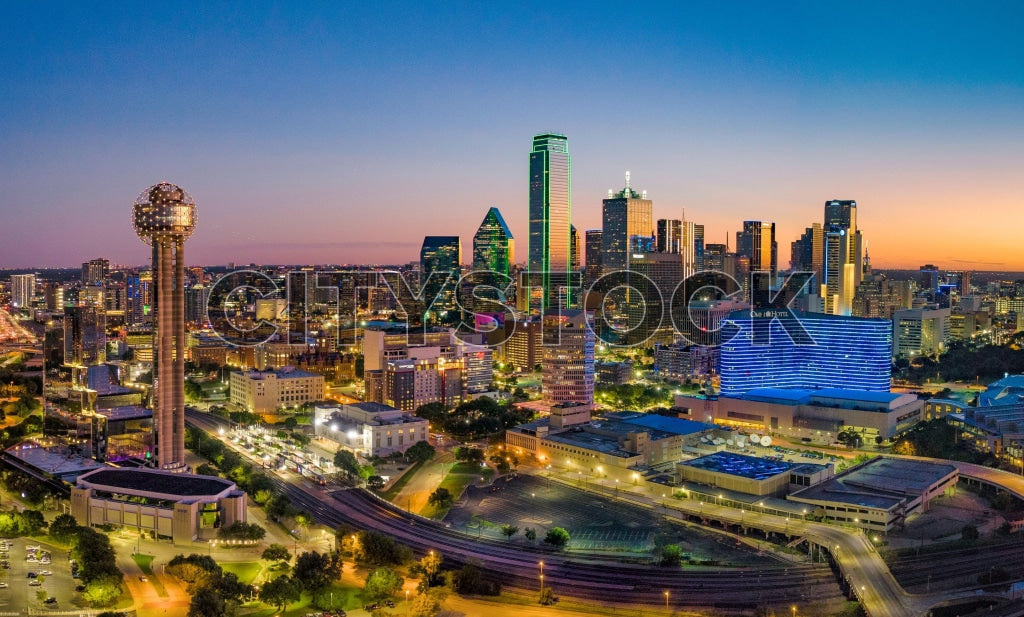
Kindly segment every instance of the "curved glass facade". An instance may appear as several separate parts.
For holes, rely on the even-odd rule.
[[[761,323],[754,323],[748,310],[731,314],[727,321],[739,329],[737,334],[721,346],[721,395],[736,397],[758,387],[806,389],[837,388],[874,392],[889,392],[891,385],[892,327],[890,320],[849,317],[811,313],[793,313],[812,341],[796,345],[780,321],[769,318],[752,318]],[[768,333],[766,344],[754,344],[754,329]]]

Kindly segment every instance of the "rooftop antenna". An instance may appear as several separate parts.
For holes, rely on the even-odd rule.
[[[630,172],[627,170],[625,173],[625,184],[626,192],[628,193],[630,189]]]

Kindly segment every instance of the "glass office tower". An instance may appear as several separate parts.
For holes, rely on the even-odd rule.
[[[559,281],[551,279],[550,273],[569,273],[571,263],[570,246],[571,193],[570,184],[570,161],[567,139],[564,135],[547,133],[534,136],[529,162],[530,183],[529,194],[529,225],[528,270],[532,273],[542,273],[542,293],[531,294],[529,306],[531,310],[545,311],[548,307],[558,306]],[[566,304],[571,304],[571,298],[566,298]]]

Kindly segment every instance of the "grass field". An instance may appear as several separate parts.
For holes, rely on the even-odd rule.
[[[493,473],[492,469],[480,470],[474,466],[467,466],[471,473],[458,472],[461,464],[457,464],[445,477],[438,488],[446,488],[457,501],[468,486],[478,481],[480,477],[487,477]],[[428,502],[420,513],[421,516],[438,520],[442,520],[450,508],[442,508]],[[482,473],[487,471],[492,473]]]
[[[365,603],[362,598],[360,588],[337,583],[325,592],[326,600],[324,605],[330,607],[331,595],[333,592],[333,608],[353,611],[362,608]],[[301,617],[314,610],[312,605],[313,597],[307,593],[303,593],[300,601],[286,606],[284,612],[278,613],[274,607],[264,607],[252,612],[245,613],[247,617]]]
[[[411,479],[420,467],[420,463],[414,463],[407,468],[401,478],[400,478],[387,489],[378,493],[382,497],[387,500],[393,502],[394,499],[402,489]]]
[[[224,571],[234,573],[242,584],[251,584],[257,575],[262,570],[262,565],[258,562],[225,562],[220,564]]]

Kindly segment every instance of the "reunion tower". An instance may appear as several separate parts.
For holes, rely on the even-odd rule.
[[[156,326],[154,334],[154,375],[153,408],[158,467],[162,469],[185,471],[184,372],[185,333],[184,324],[184,242],[194,232],[196,221],[196,208],[192,197],[177,185],[162,182],[143,191],[133,204],[133,226],[139,237],[153,248],[153,261],[154,305],[151,310]]]

